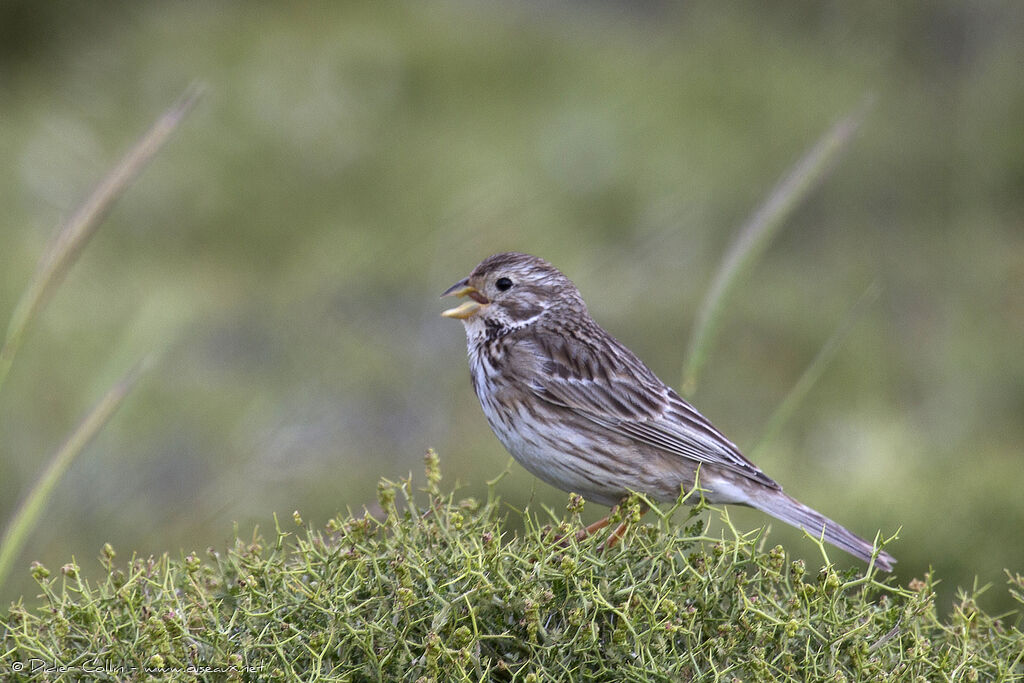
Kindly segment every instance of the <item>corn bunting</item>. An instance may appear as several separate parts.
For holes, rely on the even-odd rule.
[[[748,505],[809,533],[865,561],[890,571],[896,559],[852,532],[784,493],[782,487],[741,454],[737,447],[626,348],[593,320],[575,284],[545,260],[521,253],[501,253],[489,257],[442,295],[468,298],[462,305],[443,312],[444,316],[462,320],[466,333],[472,384],[490,426],[506,449],[531,473],[559,489],[580,494],[588,500],[613,507],[634,491],[660,502],[674,501],[697,481],[706,500],[713,503]],[[604,519],[589,528],[604,526]]]

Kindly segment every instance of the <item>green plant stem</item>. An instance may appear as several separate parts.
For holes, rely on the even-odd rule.
[[[201,96],[204,88],[194,84],[187,89],[175,104],[160,116],[152,126],[98,184],[90,195],[77,209],[51,241],[41,258],[28,286],[22,294],[12,314],[3,345],[0,349],[0,390],[3,385],[15,356],[30,325],[43,308],[116,201],[160,149]]]
[[[682,372],[681,392],[688,396],[695,392],[700,371],[706,358],[708,348],[713,344],[726,300],[763,252],[784,221],[794,209],[824,177],[861,124],[871,103],[869,96],[859,107],[831,127],[776,186],[739,231],[722,262],[699,310]]]
[[[108,421],[137,382],[141,375],[151,364],[147,359],[138,363],[121,378],[92,409],[56,452],[40,477],[13,515],[0,543],[0,587],[4,583],[16,558],[20,552],[30,531],[36,524],[55,486],[70,465]]]
[[[874,281],[862,294],[817,354],[768,421],[757,444],[749,452],[750,457],[756,460],[756,454],[784,425],[817,382],[852,330],[878,298],[882,287]]]

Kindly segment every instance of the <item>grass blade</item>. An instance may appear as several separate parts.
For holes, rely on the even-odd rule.
[[[161,148],[202,94],[202,87],[192,84],[174,105],[162,114],[152,126],[98,184],[90,195],[77,209],[51,241],[40,260],[28,286],[21,296],[12,314],[3,345],[0,349],[0,389],[2,387],[28,327],[43,308],[115,202]]]
[[[819,351],[768,421],[758,442],[749,452],[750,457],[756,459],[756,452],[775,435],[788,420],[821,376],[855,326],[877,300],[881,292],[881,287],[877,281],[870,284],[849,311],[836,329]]]
[[[742,227],[723,260],[698,313],[682,373],[681,390],[684,395],[692,395],[696,389],[699,375],[709,348],[714,341],[726,299],[763,252],[784,221],[795,208],[823,178],[839,155],[847,146],[862,122],[872,100],[867,98],[858,108],[831,127],[776,186]]]
[[[93,408],[52,457],[43,473],[14,513],[0,543],[0,587],[4,584],[14,562],[21,550],[28,535],[38,520],[55,486],[69,466],[108,421],[151,363],[144,360],[137,364],[119,380]]]

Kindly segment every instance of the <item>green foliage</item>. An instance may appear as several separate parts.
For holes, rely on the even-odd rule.
[[[570,498],[567,518],[546,525],[534,514],[524,512],[525,532],[514,537],[503,531],[507,514],[491,493],[484,503],[441,492],[436,454],[428,453],[428,495],[416,497],[410,480],[379,484],[379,515],[341,515],[322,530],[310,529],[296,512],[293,532],[278,527],[271,538],[238,539],[226,554],[209,549],[206,562],[192,552],[178,560],[136,557],[120,566],[109,544],[100,555],[107,577],[95,586],[72,561],[55,576],[38,564],[32,572],[43,594],[39,610],[15,603],[0,623],[0,677],[17,681],[37,678],[45,664],[52,680],[139,680],[153,676],[167,680],[466,680],[1024,680],[1024,636],[1016,623],[986,614],[975,607],[976,592],[962,594],[949,618],[936,615],[930,575],[903,588],[870,570],[864,575],[790,562],[781,546],[764,550],[761,534],[741,534],[729,525],[722,538],[709,538],[698,506],[683,525],[670,523],[671,512],[646,525],[632,514],[620,515],[629,524],[624,542],[605,550],[601,535],[577,541],[579,502]],[[1024,578],[1013,576],[1011,594],[1021,603]]]

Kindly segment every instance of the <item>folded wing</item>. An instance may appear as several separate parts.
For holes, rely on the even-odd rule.
[[[523,378],[538,398],[576,413],[614,432],[698,463],[722,467],[773,489],[782,488],[741,454],[738,448],[693,407],[665,384],[628,349],[609,336],[580,334],[572,338],[553,335],[536,337],[524,351],[533,356],[533,363],[515,364],[520,366],[531,365],[540,371]],[[580,339],[603,339],[601,347],[584,344]]]

